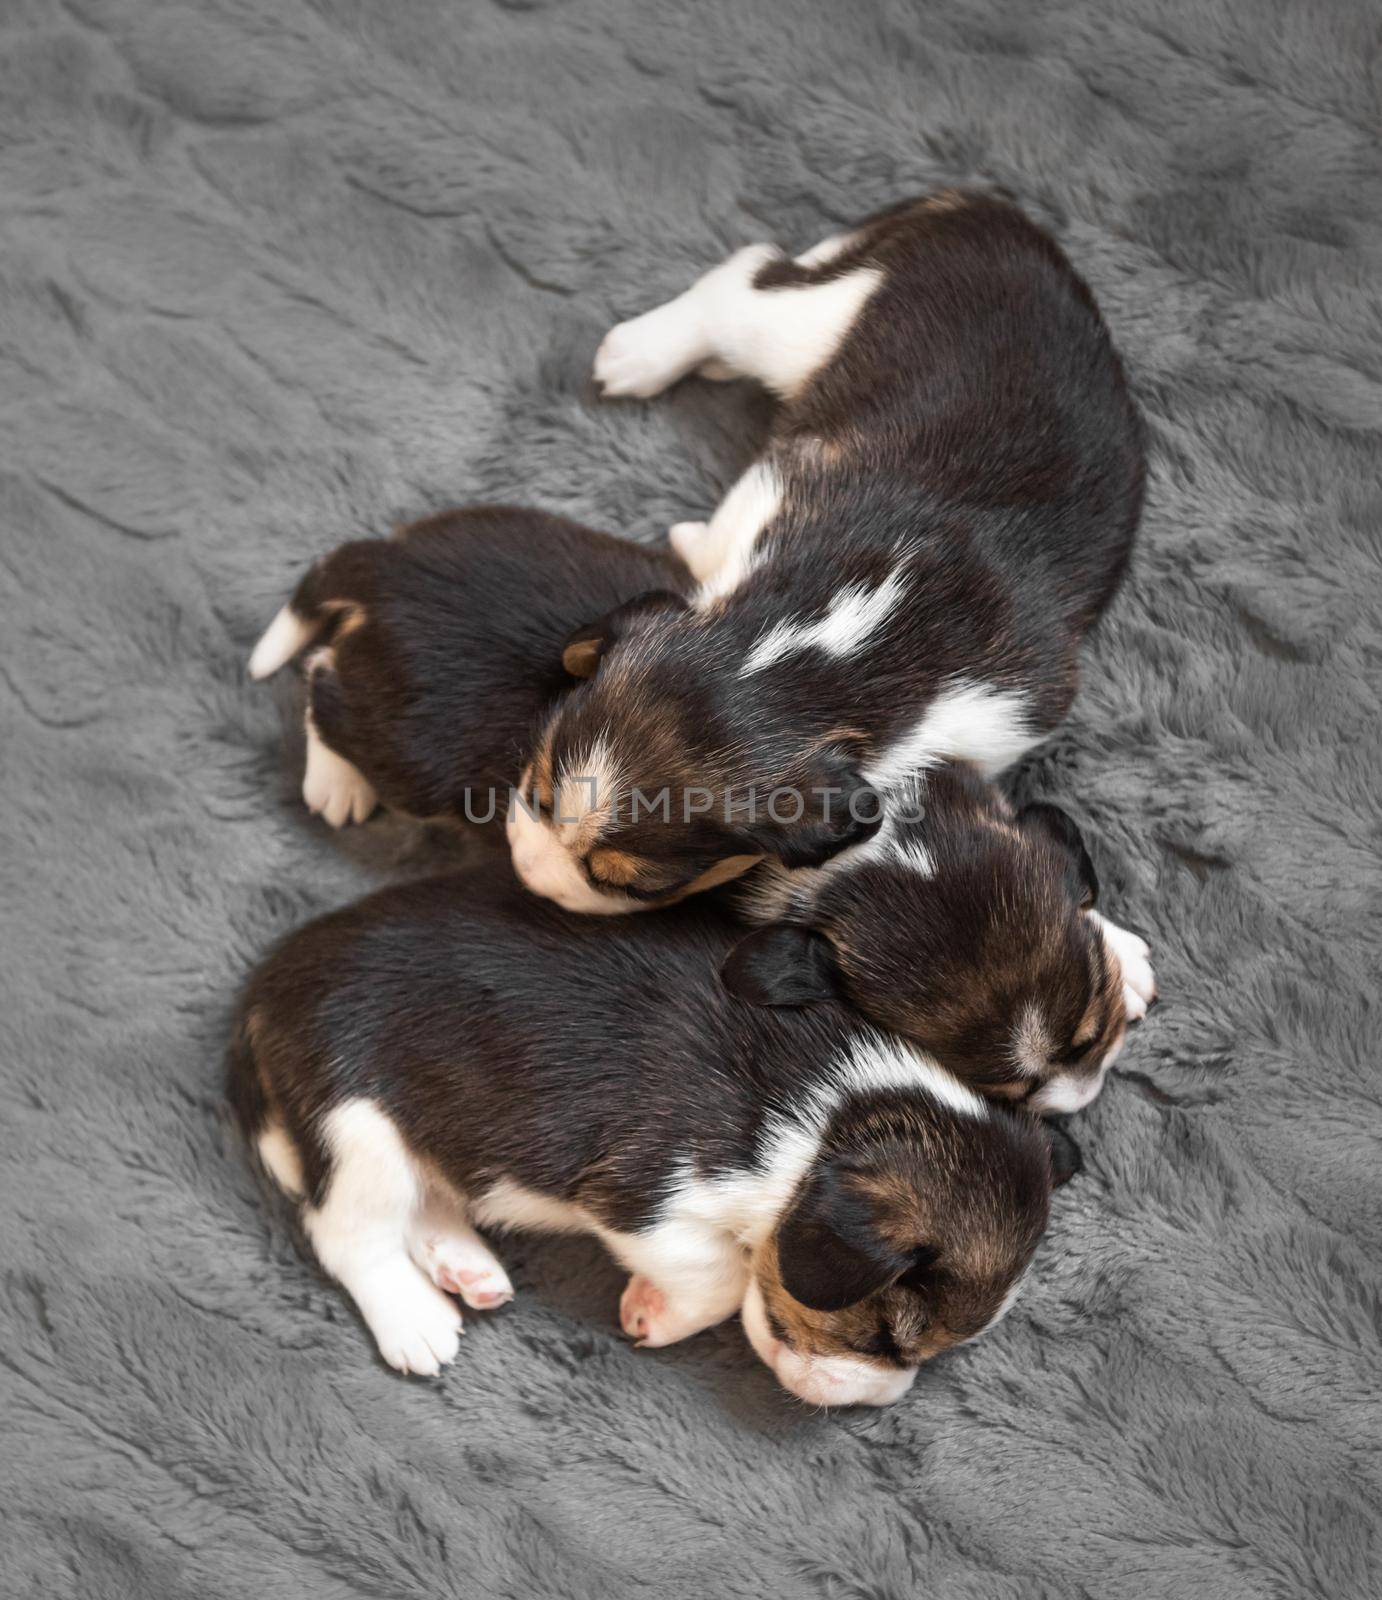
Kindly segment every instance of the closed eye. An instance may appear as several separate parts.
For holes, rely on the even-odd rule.
[[[899,1348],[889,1327],[883,1325],[870,1336],[852,1344],[851,1348],[858,1354],[874,1359],[881,1359],[903,1368],[908,1365]]]

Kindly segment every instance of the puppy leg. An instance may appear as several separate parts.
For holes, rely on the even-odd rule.
[[[686,565],[694,577],[700,578],[707,575],[701,571],[700,563],[701,553],[704,548],[709,530],[709,523],[686,521],[674,525],[669,529],[668,538],[673,549]]]
[[[672,1223],[640,1236],[621,1236],[615,1244],[616,1253],[632,1273],[620,1301],[620,1320],[623,1331],[643,1346],[656,1348],[678,1342],[733,1315],[741,1306],[748,1279],[747,1256],[730,1236]]]
[[[741,251],[705,275],[680,296],[611,330],[597,349],[593,376],[606,397],[653,397],[706,362],[718,363],[716,370],[729,374],[712,335],[719,305],[724,298],[744,294],[757,267],[778,253],[769,246],[757,246]]]
[[[795,265],[771,245],[754,245],[741,250],[707,274],[681,296],[610,331],[597,353],[594,376],[607,396],[651,396],[708,362],[714,376],[744,375],[755,379],[788,400],[830,361],[883,277],[876,268],[864,267],[818,282],[817,264]]]
[[[1137,935],[1116,925],[1095,910],[1086,913],[1100,929],[1107,947],[1117,959],[1123,976],[1126,1013],[1130,1022],[1140,1021],[1158,997],[1157,983],[1149,957],[1149,945]]]
[[[316,702],[334,680],[334,653],[329,647],[314,653],[307,663],[307,683],[308,703],[305,719],[307,750],[302,794],[309,811],[320,815],[335,829],[352,822],[364,822],[377,806],[377,793],[359,770],[325,742],[318,727]]]
[[[696,579],[705,585],[701,599],[719,597],[733,590],[751,568],[753,551],[760,534],[781,508],[782,486],[769,462],[761,461],[749,468],[733,485],[707,524],[679,524],[668,537]],[[679,530],[700,530],[679,534]]]
[[[469,1222],[460,1204],[452,1196],[433,1190],[414,1220],[409,1235],[409,1248],[413,1261],[441,1290],[458,1295],[472,1309],[494,1309],[512,1299],[514,1290],[505,1270],[484,1239]]]
[[[320,1132],[333,1164],[322,1205],[304,1211],[303,1224],[321,1263],[355,1301],[385,1360],[400,1372],[434,1376],[457,1355],[461,1316],[454,1303],[428,1281],[408,1255],[408,1237],[422,1194],[416,1169],[392,1121],[371,1102],[358,1098],[335,1108],[325,1118]]]

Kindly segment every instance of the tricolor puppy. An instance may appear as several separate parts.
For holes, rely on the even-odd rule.
[[[443,512],[402,528],[391,538],[347,543],[314,564],[256,646],[248,666],[252,677],[264,679],[312,644],[307,663],[305,802],[334,826],[365,819],[379,801],[416,816],[485,821],[504,816],[542,715],[573,681],[562,666],[562,648],[577,626],[633,597],[674,599],[690,582],[679,560],[537,510],[483,506]]]
[[[902,1034],[971,1087],[1043,1114],[1074,1112],[1095,1098],[1131,1024],[1141,1019],[1157,992],[1145,942],[1100,916],[1095,869],[1072,821],[1054,806],[1038,803],[1017,811],[993,784],[965,763],[944,763],[896,797],[879,832],[815,869],[788,870],[767,862],[746,878],[737,896],[742,915],[766,925],[740,942],[723,969],[730,992],[756,1005],[795,1007],[842,998],[878,1025]]]
[[[354,1299],[388,1363],[405,1372],[433,1374],[456,1355],[461,1316],[451,1295],[484,1309],[511,1298],[509,1278],[476,1227],[593,1232],[631,1274],[619,1308],[624,1331],[651,1347],[679,1341],[740,1311],[752,1346],[792,1393],[815,1404],[886,1404],[907,1391],[921,1362],[984,1331],[1009,1308],[1046,1224],[1053,1166],[1075,1169],[1041,1124],[986,1102],[920,1053],[833,1004],[773,1014],[740,1005],[725,993],[718,971],[740,929],[706,900],[669,917],[584,923],[521,892],[504,864],[471,874],[390,888],[293,934],[249,981],[231,1053],[231,1098],[267,1169],[301,1203],[303,1224],[321,1262]]]
[[[850,920],[821,900],[822,932],[850,945],[851,999],[871,1016],[900,1027],[924,1008],[932,983],[896,956],[912,937],[950,952],[942,970],[969,974],[950,1013],[951,1065],[985,1087],[1027,1096],[1067,1070],[1077,1080],[1038,1103],[1076,1105],[1097,1089],[1100,1069],[1155,990],[1144,946],[1090,918],[1074,831],[1018,820],[986,780],[1028,752],[1063,716],[1077,687],[1079,645],[1115,592],[1130,555],[1145,475],[1140,426],[1106,329],[1086,288],[1052,240],[1007,203],[953,192],[903,205],[791,261],[766,245],[742,250],[676,300],[612,330],[594,369],[607,395],[651,395],[690,372],[757,378],[783,400],[767,447],[706,524],[679,524],[671,538],[701,585],[687,602],[659,596],[588,626],[567,645],[566,665],[589,681],[561,702],[539,738],[527,779],[544,809],[510,814],[514,866],[529,887],[575,911],[628,911],[726,880],[765,859],[784,869],[850,868],[832,887],[872,891],[887,873],[892,892]],[[932,851],[927,825],[885,824],[917,777],[950,761],[973,769],[938,782],[930,804],[942,830]],[[812,878],[790,904],[800,920],[817,904]],[[922,894],[920,860],[943,868]]]

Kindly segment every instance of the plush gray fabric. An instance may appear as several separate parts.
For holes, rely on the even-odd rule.
[[[1382,14],[1365,0],[1069,0],[1063,4],[617,0],[9,0],[0,10],[0,394],[7,445],[0,488],[3,1015],[0,1589],[15,1596],[299,1600],[354,1596],[973,1597],[1349,1597],[1377,1593],[1379,1392],[1378,739],[1382,204],[1376,125]],[[304,562],[336,542],[459,499],[528,500],[646,538],[711,506],[745,457],[764,407],[746,391],[691,383],[658,404],[598,404],[586,377],[602,329],[674,292],[733,245],[768,235],[799,248],[900,195],[952,181],[1000,182],[1054,228],[1104,304],[1148,415],[1153,459],[1146,529],[1132,579],[1092,652],[1076,714],[1019,782],[1069,805],[1088,824],[1110,908],[1151,936],[1166,997],[1079,1128],[1090,1170],[1063,1194],[1029,1289],[1001,1330],[925,1372],[906,1402],[885,1413],[810,1415],[778,1392],[733,1323],[669,1352],[631,1352],[615,1332],[616,1271],[591,1242],[509,1242],[518,1302],[494,1318],[470,1316],[460,1361],[435,1384],[393,1376],[249,1166],[220,1106],[220,1049],[237,981],[275,935],[389,875],[435,864],[438,843],[391,819],[335,838],[297,804],[291,683],[250,686],[244,656]]]

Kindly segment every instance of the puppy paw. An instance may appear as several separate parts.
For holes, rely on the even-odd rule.
[[[413,1251],[414,1259],[440,1289],[459,1296],[467,1306],[477,1310],[495,1309],[513,1299],[513,1287],[501,1265],[483,1245],[474,1240],[459,1235],[433,1234],[418,1241]]]
[[[674,301],[617,326],[606,335],[597,352],[593,372],[594,380],[607,398],[625,397],[648,398],[657,395],[691,371],[706,357],[705,343],[694,315],[681,302]]]
[[[353,765],[328,747],[309,728],[307,761],[302,788],[304,802],[312,813],[321,815],[332,828],[339,828],[350,822],[362,823],[369,817],[377,805],[377,795],[371,785]]]
[[[709,530],[707,523],[686,521],[675,524],[669,529],[668,538],[673,551],[690,567],[694,567],[695,560],[703,548]]]
[[[653,1346],[671,1341],[655,1335],[665,1331],[663,1324],[667,1321],[668,1303],[666,1295],[644,1276],[636,1274],[630,1278],[621,1297],[620,1306],[620,1321],[623,1332],[641,1345]]]
[[[1117,958],[1122,972],[1126,1013],[1129,1022],[1139,1022],[1159,996],[1148,944],[1137,935],[1100,916],[1098,920],[1107,946]]]
[[[391,1306],[385,1314],[375,1316],[371,1324],[381,1355],[388,1364],[405,1375],[435,1376],[458,1355],[462,1318],[455,1304],[418,1281],[418,1295],[409,1295]]]

